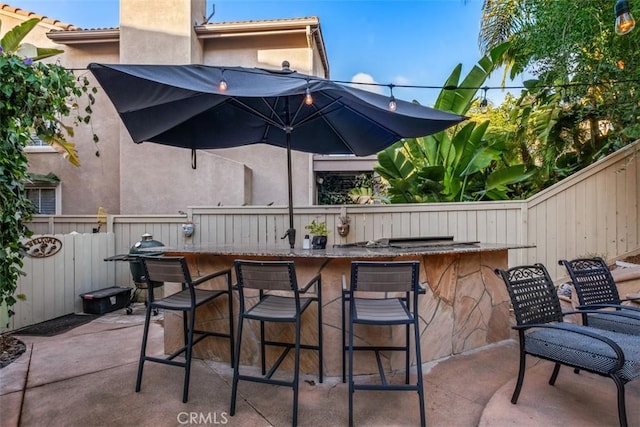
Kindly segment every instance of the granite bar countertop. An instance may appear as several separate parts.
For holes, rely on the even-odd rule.
[[[429,255],[499,251],[513,249],[521,249],[529,246],[510,244],[500,244],[469,242],[449,242],[449,244],[426,244],[421,246],[401,247],[388,246],[382,247],[374,245],[370,246],[364,246],[352,245],[327,247],[326,249],[307,249],[297,248],[291,249],[285,246],[263,245],[232,245],[210,244],[186,245],[178,247],[169,247],[171,246],[147,248],[151,252],[158,252],[178,254],[200,254],[223,255],[256,256],[267,256],[301,258],[384,258],[402,256]],[[142,253],[147,249],[141,249]]]

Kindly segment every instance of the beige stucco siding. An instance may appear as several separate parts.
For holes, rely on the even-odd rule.
[[[80,167],[73,166],[59,154],[54,151],[29,153],[29,171],[40,174],[55,173],[61,180],[62,213],[87,214],[95,214],[99,206],[105,207],[112,214],[120,211],[119,184],[119,167],[118,120],[113,107],[106,97],[99,94],[96,97],[96,104],[92,107],[95,112],[90,126],[81,125],[74,128],[75,134],[72,140],[76,145],[81,163]],[[118,45],[96,44],[84,47],[59,45],[53,42],[46,36],[47,32],[58,28],[43,22],[30,32],[23,42],[42,47],[59,48],[65,53],[44,60],[43,62],[57,62],[68,68],[85,68],[89,61],[102,62],[118,62]],[[0,14],[2,25],[2,34],[24,21],[26,17],[3,10]],[[73,71],[78,77],[86,76],[95,84],[91,74],[87,71]],[[100,142],[96,145],[93,141],[93,132],[100,136]],[[79,106],[83,111],[87,104]],[[101,152],[99,157],[95,156],[96,151]],[[71,117],[66,123],[72,123]]]
[[[197,169],[191,169],[191,151],[150,143],[134,144],[105,93],[100,89],[96,95],[91,126],[79,126],[72,140],[76,145],[83,166],[75,168],[55,152],[29,153],[29,170],[41,174],[54,173],[60,177],[62,192],[62,214],[95,214],[100,206],[112,214],[173,214],[190,206],[219,205],[229,206],[274,204],[282,206],[288,204],[286,154],[284,149],[263,145],[221,150],[197,151]],[[150,8],[147,0],[120,1],[120,28],[81,30],[45,18],[25,41],[44,47],[58,47],[65,53],[52,59],[95,82],[90,72],[84,71],[89,63],[185,64],[189,63],[270,68],[280,68],[284,60],[289,61],[293,70],[327,77],[326,55],[312,32],[319,31],[317,18],[309,18],[206,24],[205,0],[157,0]],[[312,163],[310,154],[294,152],[292,157],[294,205],[305,206],[312,202]],[[6,7],[0,9],[3,33],[33,15]],[[92,139],[94,132],[101,140],[96,147]]]

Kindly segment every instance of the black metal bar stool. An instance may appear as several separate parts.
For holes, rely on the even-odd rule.
[[[135,391],[140,392],[144,363],[146,361],[159,363],[186,368],[183,389],[183,402],[187,403],[193,346],[205,338],[211,336],[229,338],[231,365],[234,361],[234,337],[231,269],[221,270],[193,280],[184,257],[158,257],[140,256],[140,260],[144,271],[148,294],[144,329]],[[146,350],[151,314],[158,309],[177,311],[183,311],[184,346],[165,358],[146,356]],[[212,300],[225,295],[228,299],[229,321],[229,332],[204,331],[195,329],[195,322],[196,308]],[[161,299],[154,299],[154,283],[174,282],[182,284],[182,290]],[[220,276],[226,276],[227,288],[220,290],[212,290],[197,288],[196,286]],[[173,359],[184,352],[184,362]],[[194,334],[199,335],[194,340]]]
[[[348,352],[349,414],[349,425],[353,426],[353,397],[355,390],[373,390],[418,391],[421,426],[425,426],[425,415],[418,308],[418,295],[426,292],[419,283],[419,261],[401,262],[351,262],[350,287],[347,288],[346,279],[343,275],[342,310],[342,335],[343,383],[345,379],[345,352]],[[354,346],[354,328],[355,324],[362,324],[380,326],[405,325],[405,346]],[[355,351],[374,351],[380,378],[380,384],[355,384],[353,373]],[[405,384],[391,384],[387,382],[380,355],[380,351],[405,351]],[[409,384],[410,356],[410,331],[412,325],[414,332],[417,379],[416,384]],[[349,315],[348,342],[346,345],[346,306],[349,302]],[[404,296],[394,296],[397,292]]]
[[[290,261],[255,261],[235,260],[235,267],[240,304],[240,311],[236,344],[230,415],[234,415],[235,411],[238,382],[242,380],[291,387],[293,391],[293,411],[292,426],[297,425],[298,394],[299,382],[300,349],[314,350],[318,352],[318,372],[319,382],[323,383],[322,318],[321,278],[319,274],[314,277],[303,287],[299,289],[294,264]],[[245,320],[256,320],[260,322],[261,376],[240,375],[240,360],[243,326]],[[301,315],[313,302],[317,303],[317,311],[318,343],[313,345],[301,344]],[[293,343],[270,340],[265,337],[265,322],[283,322],[295,324],[295,339]],[[294,352],[294,368],[293,379],[289,381],[271,378],[292,348]],[[267,372],[265,356],[266,346],[283,347],[283,352]],[[250,307],[245,306],[245,289],[259,290],[259,301]],[[300,294],[305,294],[314,283],[317,287],[315,296],[300,297]],[[269,293],[269,291],[281,291],[277,294]],[[283,295],[283,290],[291,296]]]

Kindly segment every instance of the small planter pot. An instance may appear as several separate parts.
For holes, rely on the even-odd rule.
[[[326,248],[327,240],[327,236],[313,236],[312,241],[312,249],[324,249]]]

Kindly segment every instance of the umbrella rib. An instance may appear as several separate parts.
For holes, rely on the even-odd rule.
[[[338,103],[338,99],[333,99],[333,101],[319,109],[315,110],[313,113],[306,117],[302,120],[294,125],[292,123],[292,128],[297,126],[302,125],[307,122],[314,119],[319,116],[321,120],[325,122],[327,125],[341,141],[349,150],[353,152],[353,150],[351,146],[348,142],[329,120],[327,120],[325,113],[331,107],[335,104]],[[296,113],[296,118],[303,104],[301,103],[300,107]]]
[[[314,113],[309,115],[299,122],[295,124],[295,117],[292,123],[291,127],[294,128],[314,119],[319,116],[321,120],[322,120],[331,128],[335,135],[339,137],[341,141],[352,153],[356,154],[356,153],[351,145],[327,118],[326,114],[328,110],[341,100],[338,98],[334,98],[330,103],[314,111]],[[367,120],[371,119],[360,112],[342,103],[342,107]],[[389,133],[397,135],[398,140],[402,139],[402,137],[392,130],[378,122],[375,123]],[[295,115],[297,116],[302,106],[302,102]]]
[[[291,126],[293,127],[301,125],[316,118],[318,116],[325,113],[330,107],[339,102],[339,99],[333,99],[330,103],[326,105],[321,108],[315,110],[313,113],[296,123],[295,122],[298,115],[302,108],[304,101],[301,102],[299,107],[294,116]],[[325,117],[320,117],[323,118]]]
[[[274,120],[270,117],[266,115],[252,107],[244,103],[235,97],[231,97],[230,101],[237,103],[241,108],[250,113],[260,118],[269,124],[284,129],[286,124],[281,121],[279,122]],[[266,102],[263,97],[263,100],[269,108],[275,117],[280,118],[270,104]]]

